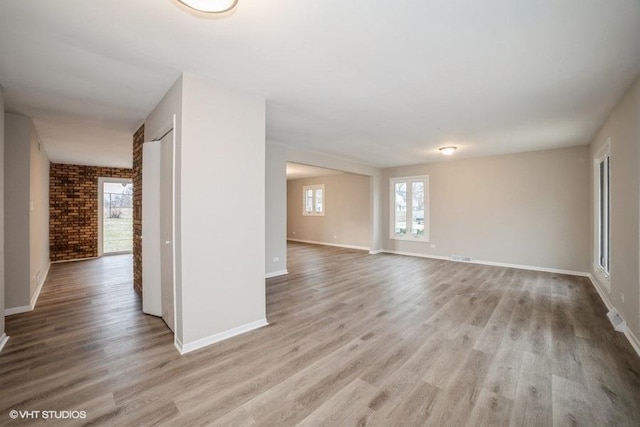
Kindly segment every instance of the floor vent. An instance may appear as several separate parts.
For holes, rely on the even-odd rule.
[[[471,257],[462,256],[458,255],[453,255],[449,258],[454,261],[469,262],[473,261],[472,260]]]
[[[626,329],[626,322],[618,312],[613,309],[607,313],[607,316],[616,331],[625,333]]]

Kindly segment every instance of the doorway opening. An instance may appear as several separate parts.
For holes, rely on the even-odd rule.
[[[371,184],[369,176],[297,163],[286,162],[287,190],[287,222],[286,237],[288,241],[316,244],[363,250],[369,250],[372,229],[371,196]]]
[[[128,254],[132,253],[133,239],[133,185],[131,179],[112,178],[102,177],[99,180],[99,255],[105,255]]]

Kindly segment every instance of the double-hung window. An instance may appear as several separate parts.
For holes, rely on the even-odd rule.
[[[394,239],[429,242],[429,202],[428,198],[429,190],[428,185],[429,183],[428,176],[420,176],[391,178],[390,183],[390,199],[391,203],[390,210],[390,238]]]
[[[610,140],[594,158],[595,194],[596,203],[595,228],[596,258],[595,267],[597,272],[607,280],[610,272],[610,238],[611,222],[610,217],[611,209],[610,184],[611,170],[610,147]]]
[[[303,186],[303,216],[324,216],[325,209],[324,198],[324,185],[320,184],[321,185],[311,185]]]

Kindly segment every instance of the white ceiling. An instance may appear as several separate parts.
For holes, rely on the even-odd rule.
[[[439,160],[438,146],[459,145],[457,158],[585,144],[589,142],[613,106],[640,72],[640,2],[636,0],[396,0],[240,0],[237,9],[222,17],[204,19],[184,11],[175,0],[1,0],[0,5],[0,83],[4,86],[8,110],[32,116],[48,153],[53,161],[119,166],[131,165],[131,135],[183,70],[207,77],[229,86],[263,95],[267,100],[267,138],[286,145],[314,150],[377,166],[390,166]]]
[[[287,180],[307,178],[324,176],[341,174],[345,172],[340,171],[296,163],[291,163],[289,161],[286,165],[286,172]]]

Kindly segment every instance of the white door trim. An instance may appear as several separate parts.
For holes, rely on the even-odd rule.
[[[103,226],[104,220],[103,216],[104,212],[103,209],[104,193],[103,189],[105,182],[124,183],[132,183],[132,179],[128,178],[120,178],[102,177],[98,177],[98,257],[104,256],[103,245]],[[115,255],[123,253],[132,253],[129,251],[123,252],[111,253],[108,255]]]

